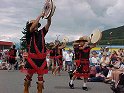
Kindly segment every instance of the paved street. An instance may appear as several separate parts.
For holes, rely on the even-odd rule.
[[[103,83],[97,82],[98,83],[94,82],[96,83],[89,82],[88,85],[89,91],[85,91],[81,89],[82,85],[82,81],[80,80],[76,80],[74,81],[75,87],[75,89],[70,89],[68,86],[69,78],[67,73],[63,71],[61,76],[54,76],[49,73],[50,74],[45,75],[45,90],[44,88],[43,93],[113,93],[110,88],[110,85],[108,85]],[[23,83],[24,79],[23,81],[25,75],[23,74],[18,71],[13,71],[7,72],[9,71],[0,70],[0,93],[23,93]],[[30,89],[30,93],[36,93],[36,85],[37,75],[34,75],[32,82],[32,85]]]

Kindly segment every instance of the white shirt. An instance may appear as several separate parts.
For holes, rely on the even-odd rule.
[[[108,57],[106,57],[105,61],[103,56],[100,61],[102,63],[109,64],[110,60],[110,58]]]
[[[67,58],[66,57],[67,52],[65,51],[63,51],[62,56],[63,54],[63,59]]]
[[[124,64],[121,64],[120,68],[123,69],[124,69]]]
[[[112,75],[112,70],[109,70],[107,77],[111,77]]]
[[[72,61],[73,53],[66,53],[65,60],[66,61]]]
[[[99,61],[98,57],[92,57],[91,60],[91,62],[95,64],[98,63],[99,63],[98,59]]]

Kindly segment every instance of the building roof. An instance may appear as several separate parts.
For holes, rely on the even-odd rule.
[[[1,41],[0,40],[0,45],[12,46],[13,44],[13,42]]]

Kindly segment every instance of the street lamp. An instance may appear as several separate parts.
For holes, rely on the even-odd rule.
[[[57,36],[57,41],[60,35],[55,35]]]
[[[112,46],[111,48],[112,42],[112,32],[109,33],[110,37],[109,38],[111,51],[112,53]]]

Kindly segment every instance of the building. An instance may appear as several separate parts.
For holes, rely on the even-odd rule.
[[[15,43],[12,42],[0,41],[0,50],[9,49],[10,49],[10,47]]]

